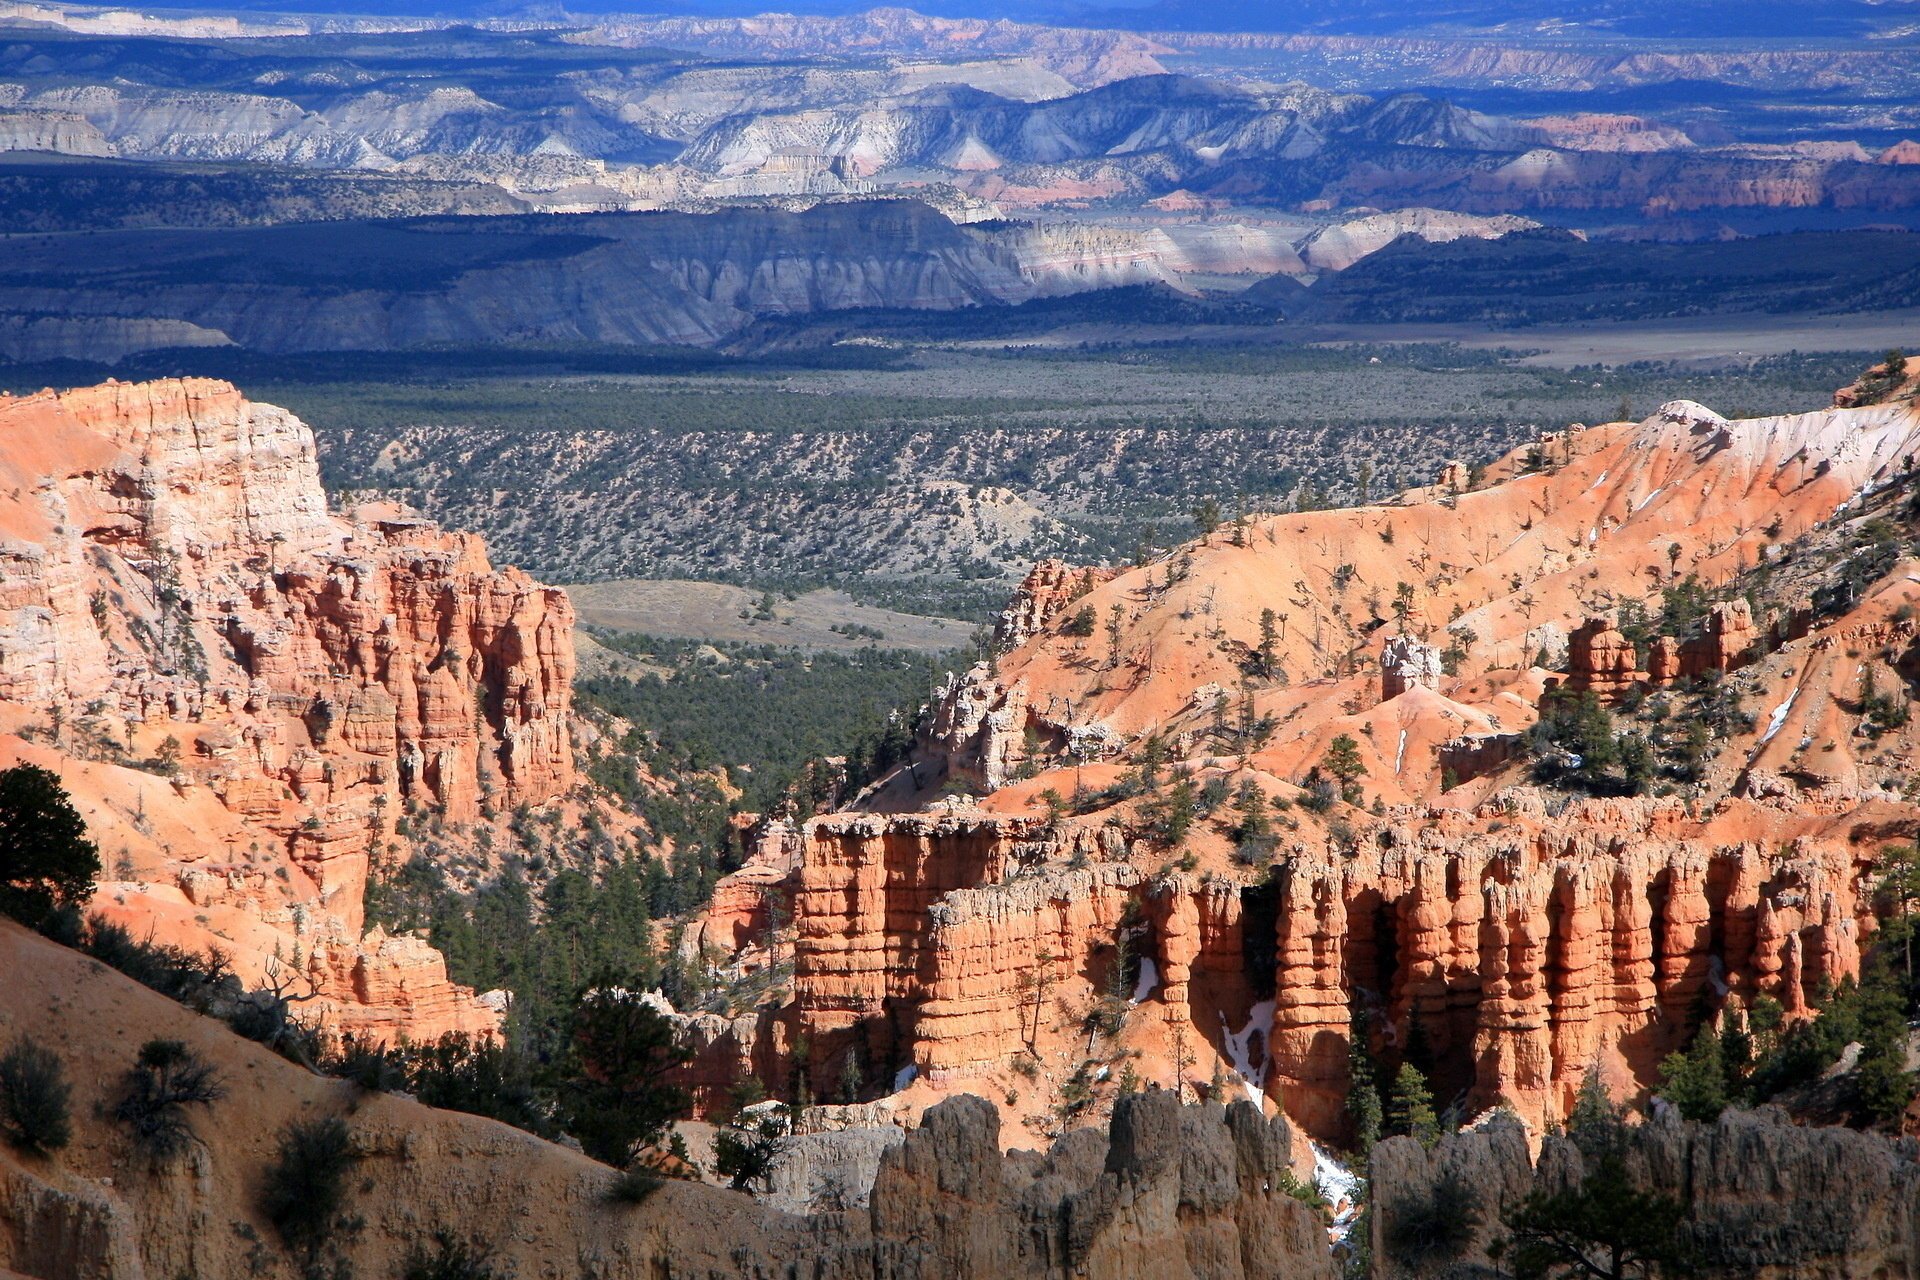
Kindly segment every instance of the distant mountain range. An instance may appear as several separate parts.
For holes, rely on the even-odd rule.
[[[1400,0],[1303,0],[1279,6],[1262,0],[1160,0],[1147,4],[1087,3],[1082,0],[923,0],[912,7],[920,13],[945,18],[1003,20],[1138,31],[1278,32],[1383,35],[1436,31],[1577,34],[1582,32],[1647,39],[1850,39],[1905,34],[1920,20],[1917,0],[1586,0],[1442,0],[1410,4]],[[639,6],[631,0],[528,0],[229,0],[221,10],[488,18],[641,12],[668,16],[735,18],[771,13],[846,17],[881,7],[855,0],[664,0]],[[149,9],[205,9],[204,5],[161,0]]]

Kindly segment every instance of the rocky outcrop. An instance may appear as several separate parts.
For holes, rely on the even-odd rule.
[[[1509,216],[1481,217],[1434,209],[1412,208],[1372,214],[1326,227],[1312,234],[1302,246],[1301,255],[1310,268],[1322,272],[1343,270],[1405,235],[1432,243],[1444,243],[1464,237],[1496,239],[1504,235],[1537,228],[1539,224],[1525,218]]]
[[[1105,1143],[1096,1131],[1076,1130],[1043,1156],[1028,1151],[1001,1156],[996,1110],[978,1097],[955,1098],[928,1111],[920,1128],[883,1157],[870,1204],[875,1249],[884,1274],[933,1280],[943,1277],[1218,1277],[1333,1277],[1319,1214],[1284,1192],[1291,1142],[1285,1119],[1266,1120],[1250,1103],[1182,1108],[1170,1092],[1156,1091],[1120,1099]]]
[[[35,735],[12,751],[53,762],[88,809],[97,841],[122,855],[100,909],[184,945],[205,945],[214,926],[246,979],[260,980],[269,966],[316,989],[338,1029],[417,1038],[494,1026],[498,1015],[447,983],[437,955],[416,939],[359,934],[371,851],[408,807],[424,806],[457,821],[555,796],[573,783],[569,732],[572,612],[564,594],[490,565],[480,542],[380,508],[346,519],[327,512],[310,431],[285,410],[250,403],[226,383],[192,380],[103,386],[0,401],[0,467],[13,496],[1,504],[0,727]]]
[[[1604,701],[1614,701],[1636,689],[1647,679],[1647,673],[1637,669],[1638,659],[1634,645],[1608,618],[1593,618],[1584,623],[1569,636],[1567,687],[1576,692],[1592,692]]]
[[[1381,701],[1389,700],[1415,688],[1437,690],[1443,673],[1441,652],[1404,634],[1387,639],[1381,657]]]
[[[1686,1211],[1679,1235],[1693,1250],[1701,1276],[1809,1280],[1830,1276],[1907,1275],[1913,1264],[1912,1219],[1920,1209],[1920,1149],[1911,1138],[1890,1139],[1877,1133],[1799,1126],[1777,1108],[1748,1112],[1730,1110],[1712,1125],[1665,1119],[1626,1129],[1625,1159],[1629,1177],[1640,1188],[1679,1200]],[[1591,1164],[1573,1140],[1555,1134],[1544,1138],[1537,1160],[1530,1158],[1527,1134],[1511,1117],[1497,1115],[1475,1129],[1446,1137],[1430,1154],[1410,1139],[1396,1138],[1375,1147],[1370,1166],[1374,1181],[1373,1254],[1409,1277],[1456,1275],[1485,1260],[1487,1247],[1503,1231],[1499,1219],[1537,1189],[1551,1193],[1579,1186]],[[1480,1224],[1452,1257],[1411,1259],[1396,1248],[1396,1227],[1406,1216],[1420,1212],[1443,1179],[1462,1187],[1481,1210]]]
[[[1097,566],[1074,566],[1057,559],[1039,561],[1029,571],[1006,608],[997,616],[994,642],[999,649],[1011,649],[1031,638],[1096,586],[1114,576],[1114,570]]]
[[[1657,833],[1682,829],[1680,807],[1643,801],[1587,801],[1549,822],[1524,823],[1528,833],[1475,834],[1459,821],[1418,831],[1386,829],[1374,839],[1388,849],[1334,862],[1303,861],[1288,869],[1277,914],[1278,992],[1272,1043],[1276,1075],[1291,1113],[1316,1132],[1337,1131],[1345,1105],[1348,1026],[1355,1005],[1373,1009],[1382,1049],[1407,1042],[1416,1022],[1435,1053],[1436,1090],[1476,1109],[1501,1102],[1538,1127],[1565,1117],[1585,1073],[1597,1062],[1619,1063],[1633,1080],[1652,1080],[1657,1062],[1683,1038],[1697,1001],[1714,998],[1720,984],[1739,1002],[1764,993],[1801,1015],[1822,981],[1856,971],[1862,939],[1872,929],[1872,905],[1855,852],[1841,839],[1809,840],[1788,851],[1753,844],[1708,848]]]
[[[1,1029],[58,1051],[75,1083],[118,1080],[138,1043],[179,1038],[230,1086],[226,1096],[191,1116],[196,1138],[174,1177],[129,1170],[124,1132],[103,1107],[75,1106],[73,1143],[51,1160],[0,1147],[0,1270],[56,1280],[137,1280],[154,1275],[247,1275],[276,1235],[259,1205],[258,1184],[288,1123],[338,1117],[358,1158],[344,1203],[356,1226],[329,1239],[328,1253],[356,1275],[398,1275],[437,1232],[519,1276],[587,1272],[613,1280],[693,1275],[718,1280],[804,1274],[824,1280],[1250,1280],[1254,1277],[1334,1278],[1320,1213],[1287,1194],[1291,1136],[1286,1120],[1262,1118],[1250,1104],[1181,1108],[1171,1093],[1151,1092],[1121,1100],[1111,1125],[1077,1129],[1046,1151],[1002,1154],[998,1115],[983,1099],[959,1096],[932,1108],[912,1133],[808,1135],[808,1145],[842,1151],[809,1164],[825,1183],[844,1178],[846,1205],[801,1216],[707,1184],[670,1180],[639,1204],[610,1204],[614,1172],[574,1151],[479,1117],[430,1109],[404,1097],[370,1091],[302,1069],[86,959],[0,921]],[[869,1197],[860,1185],[877,1166]]]

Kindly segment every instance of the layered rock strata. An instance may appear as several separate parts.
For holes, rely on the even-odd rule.
[[[379,507],[345,518],[328,513],[311,432],[284,409],[254,404],[224,382],[170,379],[0,400],[0,719],[9,755],[45,760],[63,773],[107,854],[111,879],[97,903],[106,913],[178,944],[220,943],[250,981],[272,968],[319,991],[335,1026],[392,1035],[491,1029],[498,1015],[448,984],[437,956],[415,940],[360,935],[371,851],[406,809],[423,806],[456,821],[554,796],[573,783],[569,721],[572,612],[564,594],[489,563],[480,542]]]

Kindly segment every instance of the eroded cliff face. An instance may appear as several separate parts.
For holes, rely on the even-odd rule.
[[[1699,1276],[1781,1279],[1910,1275],[1913,1262],[1912,1216],[1920,1209],[1920,1150],[1913,1140],[1829,1127],[1800,1127],[1778,1108],[1730,1110],[1711,1126],[1666,1118],[1626,1131],[1625,1165],[1636,1186],[1679,1200],[1687,1209],[1679,1234],[1694,1251]],[[1452,1275],[1483,1262],[1502,1216],[1536,1190],[1551,1194],[1579,1186],[1591,1166],[1573,1140],[1550,1134],[1533,1158],[1525,1131],[1508,1117],[1496,1116],[1474,1130],[1447,1136],[1431,1154],[1409,1139],[1397,1138],[1376,1146],[1371,1163],[1377,1210],[1373,1218],[1374,1252],[1406,1277]],[[1482,1209],[1482,1223],[1456,1253],[1446,1258],[1409,1259],[1393,1247],[1395,1226],[1425,1203],[1444,1179],[1463,1189]]]
[[[996,1110],[978,1098],[954,1097],[928,1111],[920,1128],[885,1149],[864,1207],[799,1216],[706,1184],[670,1180],[638,1206],[613,1200],[614,1171],[570,1150],[480,1117],[430,1109],[404,1097],[370,1091],[302,1069],[77,954],[0,919],[0,972],[15,980],[0,983],[0,1029],[59,1052],[76,1087],[73,1144],[49,1160],[0,1144],[0,1270],[56,1280],[130,1280],[186,1274],[230,1276],[281,1266],[280,1240],[259,1206],[258,1186],[286,1124],[324,1117],[343,1121],[358,1159],[343,1208],[358,1225],[328,1240],[329,1252],[357,1275],[400,1275],[426,1239],[440,1231],[514,1275],[587,1273],[613,1280],[807,1275],[823,1280],[1223,1280],[1278,1276],[1333,1280],[1320,1215],[1285,1192],[1293,1140],[1286,1120],[1262,1118],[1250,1105],[1181,1108],[1167,1092],[1138,1095],[1116,1109],[1111,1125],[1080,1130],[1048,1150],[1003,1154]],[[227,1095],[191,1116],[197,1140],[176,1166],[130,1172],[125,1132],[110,1116],[110,1099],[136,1045],[150,1038],[179,1039],[232,1085]]]
[[[1630,1094],[1652,1086],[1660,1058],[1686,1042],[1701,1009],[1747,1008],[1763,994],[1803,1017],[1820,987],[1856,972],[1875,926],[1873,889],[1882,848],[1920,831],[1905,764],[1920,747],[1910,720],[1872,711],[1875,688],[1905,705],[1920,661],[1920,575],[1897,554],[1861,551],[1904,506],[1920,419],[1905,403],[1738,423],[1681,402],[1648,419],[1552,436],[1495,465],[1477,488],[1462,469],[1394,504],[1255,519],[1115,576],[1041,564],[1002,618],[1003,653],[950,684],[923,722],[912,768],[866,798],[878,812],[819,819],[784,837],[784,863],[755,870],[791,897],[795,924],[793,1001],[777,1014],[815,1082],[852,1076],[911,1111],[958,1087],[979,1090],[1032,1133],[1056,1133],[1106,1101],[1120,1077],[1256,1099],[1326,1139],[1343,1137],[1351,1022],[1366,1013],[1376,1054],[1394,1063],[1417,1037],[1433,1055],[1436,1094],[1474,1110],[1504,1103],[1538,1133],[1563,1118],[1591,1068]],[[1640,796],[1594,797],[1533,781],[1531,732],[1550,689],[1592,691],[1632,733],[1666,736],[1668,756]],[[1691,575],[1735,585],[1671,635],[1633,621]],[[1309,785],[1340,735],[1350,740],[1350,798]]]
[[[495,1027],[498,1013],[447,982],[441,958],[417,939],[361,934],[370,856],[405,811],[421,806],[457,820],[554,796],[572,784],[569,716],[572,612],[564,594],[489,563],[480,542],[379,507],[345,518],[327,512],[310,431],[285,410],[251,403],[226,383],[191,380],[104,386],[0,401],[0,726],[4,753],[56,767],[83,808],[108,870],[95,907],[144,936],[229,951],[244,978],[258,981],[271,969],[313,986],[337,1029],[419,1038]]]

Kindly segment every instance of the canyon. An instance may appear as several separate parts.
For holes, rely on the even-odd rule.
[[[334,1032],[382,1040],[430,1040],[450,1030],[491,1035],[505,1005],[449,983],[440,957],[420,938],[367,930],[363,903],[369,877],[405,816],[430,809],[462,822],[553,799],[574,785],[571,732],[572,610],[564,594],[489,563],[481,543],[387,508],[329,513],[310,431],[284,410],[249,402],[230,384],[190,379],[0,398],[0,584],[0,714],[6,760],[54,767],[75,797],[108,868],[93,907],[137,937],[226,955],[245,983],[287,986]]]
[[[1896,556],[1838,595],[1830,580],[1869,514],[1905,500],[1920,424],[1910,397],[1881,404],[1741,422],[1677,401],[1650,418],[1552,434],[1472,476],[1461,466],[1385,505],[1248,518],[1118,575],[1043,564],[1004,616],[997,656],[949,682],[922,724],[913,763],[862,799],[866,810],[768,833],[749,868],[747,903],[783,894],[792,914],[792,1000],[738,1026],[726,1049],[736,1063],[766,1064],[804,1043],[808,1078],[891,1080],[906,1111],[958,1089],[981,1092],[1034,1135],[1053,1133],[1124,1071],[1172,1090],[1224,1090],[1275,1106],[1323,1141],[1344,1137],[1350,1026],[1365,1013],[1373,1050],[1393,1060],[1415,1041],[1431,1052],[1436,1095],[1469,1115],[1500,1105],[1537,1133],[1564,1119],[1589,1072],[1642,1097],[1664,1055],[1684,1045],[1702,1003],[1741,1008],[1763,995],[1804,1018],[1824,989],[1856,972],[1875,927],[1874,888],[1882,848],[1920,830],[1903,763],[1911,729],[1866,724],[1856,690],[1909,680],[1916,660],[1916,576]],[[1573,795],[1537,781],[1528,737],[1556,686],[1712,723],[1688,781],[1644,795]],[[1619,629],[1644,595],[1700,581],[1728,588],[1689,639],[1653,636],[1644,665]],[[1236,851],[1225,798],[1254,791],[1273,815],[1272,862]],[[771,936],[723,885],[714,911],[734,914],[742,963],[765,963]],[[1342,741],[1350,794],[1307,804]],[[1169,785],[1185,789],[1191,824],[1176,841],[1165,834]],[[1212,818],[1190,815],[1200,792],[1221,797]]]
[[[1036,565],[1001,616],[991,656],[935,692],[905,763],[832,815],[754,824],[746,857],[680,939],[727,974],[767,973],[762,1003],[671,1015],[693,1057],[680,1075],[702,1113],[720,1115],[749,1076],[780,1097],[842,1088],[844,1123],[909,1127],[846,1166],[874,1170],[854,1203],[787,1211],[711,1187],[671,1182],[632,1209],[607,1204],[608,1170],[536,1138],[310,1073],[199,1019],[187,1033],[225,1072],[248,1077],[197,1150],[203,1194],[226,1204],[295,1111],[340,1115],[368,1172],[363,1225],[338,1247],[366,1266],[391,1268],[424,1228],[524,1219],[512,1239],[455,1227],[528,1264],[575,1252],[605,1274],[746,1274],[803,1260],[819,1275],[1332,1275],[1324,1218],[1305,1192],[1325,1144],[1346,1143],[1353,1038],[1386,1065],[1429,1054],[1434,1095],[1461,1124],[1432,1154],[1398,1140],[1377,1149],[1379,1231],[1444,1175],[1494,1207],[1582,1176],[1555,1129],[1595,1074],[1615,1096],[1646,1102],[1659,1065],[1707,1011],[1773,1001],[1794,1020],[1860,967],[1877,928],[1875,885],[1886,847],[1920,833],[1908,772],[1916,727],[1883,716],[1865,690],[1906,687],[1920,663],[1920,578],[1893,531],[1910,518],[1920,381],[1882,365],[1819,411],[1737,421],[1680,400],[1645,418],[1545,434],[1496,460],[1358,507],[1238,516],[1135,566]],[[222,382],[177,380],[15,396],[0,403],[5,598],[0,603],[0,740],[6,759],[56,767],[111,868],[90,906],[140,939],[224,952],[245,982],[310,993],[300,1016],[375,1042],[495,1032],[508,999],[455,986],[425,939],[364,930],[366,897],[408,821],[482,829],[521,805],[564,817],[584,804],[568,599],[388,502],[329,512],[309,429]],[[1743,1223],[1779,1203],[1738,1171],[1758,1151],[1779,1182],[1861,1214],[1812,1224],[1767,1256],[1789,1276],[1898,1259],[1911,1189],[1899,1149],[1875,1136],[1811,1137],[1759,1112],[1705,1128],[1653,1120],[1636,1137],[1652,1185],[1694,1167],[1691,1229],[1734,1259]],[[0,1260],[27,1273],[137,1275],[233,1265],[245,1235],[191,1230],[194,1212],[144,1179],[99,1183],[116,1148],[96,1107],[66,1168],[0,1153]],[[0,963],[36,981],[0,984],[0,1022],[60,1047],[86,1081],[106,1078],[127,1034],[182,1033],[178,1006],[11,924],[0,923]],[[1564,696],[1588,697],[1656,745],[1660,786],[1582,788],[1546,723]],[[1647,609],[1705,596],[1683,627],[1648,632]],[[1675,756],[1665,719],[1703,725],[1697,756]],[[868,1138],[809,1135],[823,1168]]]

